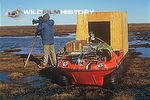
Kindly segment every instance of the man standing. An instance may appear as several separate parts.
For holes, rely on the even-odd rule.
[[[50,59],[52,66],[56,66],[56,61],[57,63],[56,58],[56,56],[54,46],[54,32],[53,28],[54,24],[54,20],[50,19],[50,17],[48,13],[47,12],[44,16],[43,14],[43,18],[42,23],[41,21],[37,27],[37,32],[34,34],[37,35],[40,31],[41,39],[42,37],[42,41],[44,48],[44,55],[43,64],[37,66],[39,66],[39,68],[43,68],[47,67],[48,61]]]

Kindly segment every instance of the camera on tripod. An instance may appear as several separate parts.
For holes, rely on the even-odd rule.
[[[36,24],[44,22],[43,21],[43,17],[41,16],[39,17],[37,18],[39,19],[34,19],[32,20],[32,24]]]

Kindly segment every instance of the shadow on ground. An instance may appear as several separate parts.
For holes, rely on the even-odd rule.
[[[42,63],[42,57],[38,58],[32,55],[30,55],[29,61],[33,61],[34,62],[38,65]],[[22,57],[25,64],[26,58],[29,56],[26,54],[18,54],[16,55],[20,56],[21,59]]]

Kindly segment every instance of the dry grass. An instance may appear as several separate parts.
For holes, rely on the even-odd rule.
[[[19,78],[25,77],[29,75],[34,75],[38,74],[39,69],[33,61],[29,61],[29,65],[25,68],[23,68],[23,62],[22,58],[19,58],[19,56],[8,54],[3,54],[5,55],[0,54],[0,66],[0,70],[5,71],[11,72],[9,76],[13,81],[11,82],[13,83],[9,84],[0,83],[0,90],[8,90],[4,93],[0,93],[0,96],[4,96],[7,95],[8,97],[14,95],[18,95],[23,94],[23,95],[25,98],[25,99],[29,97],[42,98],[46,96],[47,98],[54,99],[80,99],[93,99],[97,98],[100,99],[104,99],[123,100],[131,100],[135,98],[136,96],[143,95],[142,93],[137,93],[136,91],[132,92],[130,90],[130,88],[132,88],[131,90],[136,90],[137,86],[139,88],[137,89],[142,89],[141,91],[147,92],[150,91],[150,88],[143,88],[143,86],[148,86],[146,85],[150,84],[150,59],[146,59],[131,55],[128,59],[128,70],[125,76],[122,81],[122,87],[116,92],[103,90],[103,89],[100,90],[99,88],[93,89],[93,87],[88,88],[86,89],[85,87],[81,88],[77,88],[77,86],[70,88],[67,87],[68,89],[63,88],[56,84],[51,83],[51,82],[44,86],[39,88],[34,88],[25,86],[23,81],[22,84],[20,81],[19,85],[15,83],[15,85],[13,82],[17,82]],[[24,95],[24,92],[25,93],[29,93],[31,95]],[[12,59],[8,61],[7,58]],[[50,94],[46,94],[45,93],[50,92]],[[5,70],[3,69],[5,66]],[[44,93],[44,94],[43,96],[42,93]],[[37,92],[38,94],[38,95],[36,94]],[[145,93],[144,96],[146,96]]]
[[[63,93],[59,94],[55,94],[49,97],[52,99],[53,99],[57,100],[55,99],[59,100],[57,99],[64,100],[69,100],[69,98],[73,98],[73,95],[70,93]]]
[[[150,24],[148,23],[143,24],[145,23],[134,23],[136,24],[132,23],[134,24],[128,24],[128,27],[129,31],[146,31],[144,30],[149,31],[150,31]]]
[[[24,93],[27,91],[25,88],[21,87],[11,87],[10,90],[9,90],[11,95],[19,94]]]
[[[36,26],[0,26],[0,36],[33,36],[36,30]],[[55,25],[54,27],[55,35],[68,35],[68,33],[74,33],[76,30],[76,25]]]
[[[23,77],[23,73],[16,72],[12,72],[9,76],[11,80],[15,80],[19,79]]]
[[[29,61],[26,68],[24,68],[24,64],[26,60],[27,56],[28,55],[23,55],[7,54],[0,54],[0,71],[3,72],[16,72],[23,73],[25,75],[33,75],[38,74],[36,73],[40,70],[37,65],[37,64],[33,59],[29,60]],[[34,55],[35,59],[36,57],[37,59],[42,57],[42,55]]]
[[[129,65],[128,63],[128,70],[126,74],[127,74],[125,78],[123,80],[124,84],[129,85],[127,86],[141,87],[141,86],[150,84],[150,66],[149,68],[150,64],[150,59],[146,58],[134,57],[136,58],[130,58],[131,60]]]
[[[133,100],[134,97],[135,96],[129,93],[127,93],[123,91],[122,91],[118,93],[113,96],[113,100]]]
[[[36,26],[0,26],[0,36],[31,36],[31,35],[33,36],[36,29]],[[54,26],[55,34],[56,35],[67,35],[69,33],[75,33],[76,31],[76,25],[56,25]],[[150,29],[150,24],[145,24],[143,23],[139,24],[141,23],[137,24],[139,23],[135,24],[128,24],[128,26],[129,32],[134,31],[146,31],[144,30],[149,31]]]
[[[5,90],[8,89],[9,85],[4,83],[0,83],[0,90],[4,90],[5,88]]]

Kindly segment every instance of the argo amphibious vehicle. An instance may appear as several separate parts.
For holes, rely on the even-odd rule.
[[[59,73],[57,78],[59,82],[63,85],[73,84],[82,85],[108,86],[112,88],[117,87],[119,83],[123,74],[126,70],[127,66],[124,64],[126,64],[125,60],[128,49],[127,25],[126,18],[126,13],[120,12],[96,12],[92,14],[79,15],[78,18],[76,40],[66,43],[65,47],[61,49],[59,54],[58,55],[58,62],[57,66],[58,72]]]

